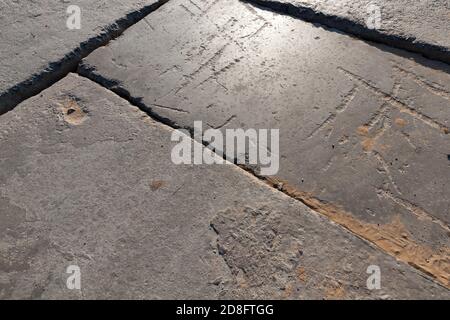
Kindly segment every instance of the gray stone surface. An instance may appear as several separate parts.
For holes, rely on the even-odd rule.
[[[429,57],[450,63],[450,4],[450,0],[422,0],[418,1],[402,0],[283,0],[245,0],[250,2],[288,13],[310,21],[314,21],[358,35],[371,40],[380,41],[384,43],[424,54]],[[373,24],[372,5],[378,6],[381,18],[379,25]]]
[[[35,94],[71,70],[76,68],[78,61],[88,53],[118,34],[126,27],[130,25],[165,1],[151,0],[131,0],[125,1],[115,0],[101,1],[84,0],[80,1],[58,0],[38,0],[34,1],[24,0],[2,0],[0,6],[0,114],[8,110],[22,100]],[[81,9],[81,30],[69,30],[65,24],[69,16],[66,11],[69,5],[78,5]]]
[[[356,298],[449,298],[449,291],[405,264],[384,253],[291,198],[273,189],[234,165],[198,166],[177,166],[170,162],[172,129],[154,121],[124,100],[89,80],[71,74],[38,96],[28,100],[0,118],[1,167],[0,180],[0,297],[4,299],[17,298],[49,299],[174,298],[328,298],[333,299]],[[381,267],[382,290],[366,290],[366,269],[370,263]],[[71,291],[66,288],[66,267],[77,264],[81,269],[81,291]]]
[[[449,249],[450,200],[448,190],[450,179],[449,171],[450,79],[448,66],[412,55],[382,46],[374,46],[345,35],[328,31],[296,19],[264,10],[236,1],[191,1],[175,0],[131,28],[119,39],[96,51],[83,61],[78,71],[124,96],[130,96],[135,103],[174,126],[192,127],[195,120],[202,120],[210,126],[223,130],[227,128],[279,128],[281,165],[279,174],[269,182],[394,256],[433,276],[448,287],[450,274]]]

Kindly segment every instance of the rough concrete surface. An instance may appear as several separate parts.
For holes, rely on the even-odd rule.
[[[391,45],[421,53],[434,59],[450,62],[450,0],[422,0],[418,1],[402,0],[303,0],[246,0],[246,1],[268,7],[312,21],[321,23],[325,25],[358,35],[368,39],[382,42]],[[375,23],[379,19],[379,24]]]
[[[94,52],[82,62],[79,72],[132,100],[157,118],[178,127],[192,127],[195,120],[202,120],[207,126],[223,130],[227,128],[280,128],[280,170],[276,177],[271,177],[268,182],[367,240],[385,252],[415,267],[448,287],[450,278],[449,229],[450,217],[449,176],[450,79],[448,66],[384,46],[375,46],[343,34],[324,29],[293,18],[236,1],[192,1],[174,0],[131,28],[120,38]]]
[[[365,23],[369,1],[287,0],[134,0],[130,1],[0,0],[0,299],[450,299],[450,139],[449,1],[376,1],[381,8],[381,28],[369,30]],[[223,147],[187,137],[193,157],[199,149],[220,161],[224,155],[232,161],[221,165],[175,165],[173,157],[175,128],[193,129],[194,121],[203,121],[203,128],[225,133],[226,129],[279,129],[279,151],[269,143],[270,154],[280,157],[279,171],[273,176],[264,175],[260,165],[233,163],[234,154],[223,154],[230,141]],[[81,30],[69,30],[66,25],[68,5],[81,6]],[[68,283],[73,265],[81,269],[81,290],[70,290]],[[370,290],[367,281],[374,266],[380,267],[381,289]]]
[[[293,199],[271,188],[234,165],[200,166],[177,166],[170,161],[172,129],[154,121],[124,100],[87,79],[71,74],[38,96],[30,99],[0,118],[1,171],[0,176],[0,297],[4,299],[30,298],[34,299],[167,298],[327,298],[334,299],[357,298],[449,298],[449,291],[411,267],[386,254]],[[366,285],[366,270],[370,263],[381,267],[383,278],[382,290],[367,290]],[[66,267],[77,264],[81,269],[82,291],[72,291],[66,288]]]
[[[79,60],[93,50],[119,34],[127,27],[153,10],[166,1],[150,0],[130,0],[124,1],[116,0],[100,1],[84,0],[80,1],[58,0],[40,0],[36,1],[24,0],[5,0],[0,2],[0,114],[12,108],[19,102],[35,94],[76,67]],[[71,30],[67,27],[66,22],[70,15],[66,12],[69,5],[78,5],[81,10],[81,30]]]

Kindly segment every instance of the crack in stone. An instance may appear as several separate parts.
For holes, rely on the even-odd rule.
[[[169,1],[170,0],[159,0],[159,1],[129,13],[103,28],[101,33],[81,43],[74,49],[59,60],[50,62],[46,68],[8,89],[0,95],[0,115],[1,115],[13,109],[20,103],[29,98],[38,94],[63,78],[71,72],[75,71],[80,61],[95,50],[106,45],[111,41],[122,35],[124,31],[140,21]]]
[[[324,202],[314,197],[309,193],[298,190],[286,182],[276,178],[259,176],[245,167],[241,166],[244,170],[248,171],[272,187],[301,202],[313,210],[327,217],[332,221],[343,227],[359,238],[375,246],[380,250],[394,257],[400,261],[406,263],[428,275],[445,287],[450,289],[450,248],[444,246],[437,253],[429,248],[416,243],[410,239],[406,229],[397,217],[389,224],[383,225],[379,225],[362,222],[343,209],[332,204]]]
[[[170,110],[182,113],[189,113],[188,111],[178,108],[166,106],[158,104],[152,104],[152,106],[156,107]]]
[[[385,44],[392,47],[401,49],[420,54],[428,58],[440,61],[450,65],[450,50],[444,46],[428,43],[406,35],[396,35],[384,33],[383,30],[369,29],[365,24],[340,16],[326,14],[301,4],[302,3],[293,4],[274,0],[270,1],[266,0],[239,0],[241,1],[276,13],[288,15],[292,17],[298,18],[311,23],[317,23],[329,28],[337,29],[364,40]]]

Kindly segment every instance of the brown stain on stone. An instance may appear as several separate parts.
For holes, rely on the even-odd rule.
[[[249,288],[249,285],[244,273],[242,270],[239,270],[236,276],[236,279],[238,287],[242,289],[246,289]]]
[[[360,125],[357,129],[357,133],[362,136],[367,136],[369,132],[369,126],[365,125],[361,126]]]
[[[341,285],[337,283],[333,283],[328,287],[326,288],[325,293],[325,299],[332,300],[340,300],[344,299],[346,295],[346,291],[345,290]]]
[[[401,118],[396,118],[394,122],[396,122],[394,123],[400,127],[404,127],[407,123],[406,120],[405,120]]]
[[[374,149],[375,143],[376,143],[376,139],[369,137],[369,126],[365,125],[364,125],[357,127],[357,134],[363,137],[365,137],[361,143],[362,147],[364,151],[368,152]]]
[[[375,139],[371,138],[365,138],[361,143],[363,150],[367,152],[373,150],[375,145]]]
[[[304,267],[300,267],[298,268],[297,268],[296,272],[297,278],[300,282],[305,283],[306,281],[306,271]]]
[[[373,137],[369,136],[370,127],[367,125],[363,125],[359,127],[358,127],[356,131],[358,135],[359,135],[365,138],[361,141],[361,143],[362,147],[365,152],[369,152],[375,149],[383,150],[387,148],[386,146],[379,143],[378,140],[383,133],[384,131],[383,129],[379,132],[374,135]]]
[[[360,221],[340,207],[332,204],[323,202],[313,197],[312,194],[298,190],[284,181],[271,177],[264,177],[265,181],[271,186],[300,201],[312,209],[327,217],[334,222],[339,224],[360,237],[374,244],[379,248],[390,255],[418,269],[432,277],[450,289],[450,247],[444,246],[435,253],[431,248],[420,245],[413,241],[409,235],[408,231],[402,223],[399,217],[395,217],[392,222],[384,225],[373,224]]]
[[[151,182],[150,187],[152,191],[156,191],[163,187],[165,184],[166,183],[162,180],[156,180]]]
[[[85,121],[87,117],[87,113],[82,109],[76,101],[72,99],[67,99],[64,103],[60,104],[64,119],[66,122],[72,125],[80,125]]]
[[[291,284],[289,282],[286,286],[282,295],[282,297],[286,299],[292,296],[294,291],[294,286]]]

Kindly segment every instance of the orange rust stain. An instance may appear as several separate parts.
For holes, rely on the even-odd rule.
[[[361,143],[362,146],[364,151],[370,151],[374,149],[375,143],[376,142],[375,139],[371,138],[365,138]]]
[[[326,289],[325,294],[325,298],[327,299],[336,300],[340,300],[344,299],[346,294],[345,289],[341,286],[334,286]]]
[[[306,271],[304,267],[300,267],[296,270],[297,278],[300,282],[306,282]]]
[[[292,296],[294,289],[292,284],[287,284],[283,294],[282,296],[285,298],[288,298]]]
[[[369,126],[365,125],[361,126],[360,125],[357,129],[357,133],[362,136],[367,136],[369,132]]]
[[[404,127],[406,124],[407,123],[406,120],[405,120],[401,118],[396,118],[394,122],[396,122],[394,123],[400,127]]]
[[[367,223],[360,221],[341,208],[332,204],[325,203],[315,198],[309,193],[300,191],[291,186],[287,182],[271,177],[266,177],[266,182],[273,187],[281,186],[283,192],[307,205],[307,206],[320,213],[354,233],[374,244],[385,252],[395,257],[399,260],[409,264],[429,275],[434,278],[448,288],[450,288],[450,248],[446,246],[435,252],[430,248],[418,244],[411,239],[407,230],[398,216],[390,224],[380,225]]]
[[[150,187],[152,191],[156,191],[161,188],[165,185],[165,182],[161,180],[154,180],[156,181],[152,181]]]
[[[357,134],[361,136],[365,137],[361,144],[364,151],[368,152],[374,149],[376,143],[376,139],[374,138],[368,137],[369,133],[369,126],[365,125],[364,125],[357,127]]]
[[[249,285],[245,276],[243,272],[241,271],[239,271],[236,277],[237,284],[240,288],[244,289],[249,288]]]

